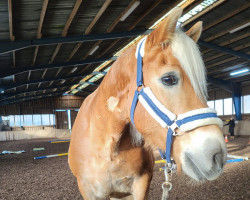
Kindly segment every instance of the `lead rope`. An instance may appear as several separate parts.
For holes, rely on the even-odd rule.
[[[162,200],[167,200],[169,192],[172,188],[172,182],[171,184],[172,178],[172,176],[175,172],[176,174],[176,169],[177,169],[176,165],[173,160],[172,163],[166,163],[165,166],[164,172],[165,176],[165,180],[162,185],[162,189],[163,191],[162,196]]]

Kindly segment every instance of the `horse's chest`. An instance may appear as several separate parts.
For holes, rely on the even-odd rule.
[[[112,180],[111,192],[110,196],[118,197],[122,195],[131,194],[132,192],[132,187],[134,178],[131,176],[124,176],[126,177],[115,179],[116,180]]]

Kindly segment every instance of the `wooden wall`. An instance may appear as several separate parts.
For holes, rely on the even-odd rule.
[[[0,115],[10,115],[31,114],[52,114],[57,109],[79,109],[84,99],[80,97],[76,96],[64,96],[62,97],[48,98],[39,100],[29,101],[20,103],[12,104],[4,106],[0,106]]]

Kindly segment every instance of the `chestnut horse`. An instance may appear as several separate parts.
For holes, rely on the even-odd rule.
[[[175,8],[168,16],[142,43],[142,49],[135,49],[139,47],[131,47],[121,55],[111,68],[97,89],[85,99],[79,111],[73,127],[69,151],[69,163],[71,170],[76,178],[80,192],[85,200],[98,199],[121,198],[129,196],[137,200],[147,199],[149,188],[153,173],[154,162],[153,151],[158,148],[166,151],[167,131],[172,127],[163,128],[139,100],[136,106],[131,120],[130,112],[134,94],[136,90],[140,91],[145,86],[149,87],[160,103],[172,113],[178,116],[187,113],[195,113],[199,110],[209,109],[206,102],[206,71],[196,43],[200,36],[202,29],[202,23],[198,22],[185,33],[180,30],[176,30],[176,23],[182,12],[182,8]],[[192,125],[198,122],[190,122],[183,130],[177,126],[173,130],[181,134],[173,138],[172,148],[167,145],[171,150],[171,155],[174,159],[179,173],[182,169],[188,176],[198,181],[215,179],[222,173],[226,160],[226,148],[220,126],[222,122],[218,119],[206,119],[200,126]],[[137,58],[135,54],[140,50],[143,58],[143,86],[136,88],[137,70]]]

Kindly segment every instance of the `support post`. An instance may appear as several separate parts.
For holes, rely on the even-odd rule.
[[[242,120],[241,107],[241,93],[233,93],[233,101],[235,110],[236,120]]]

